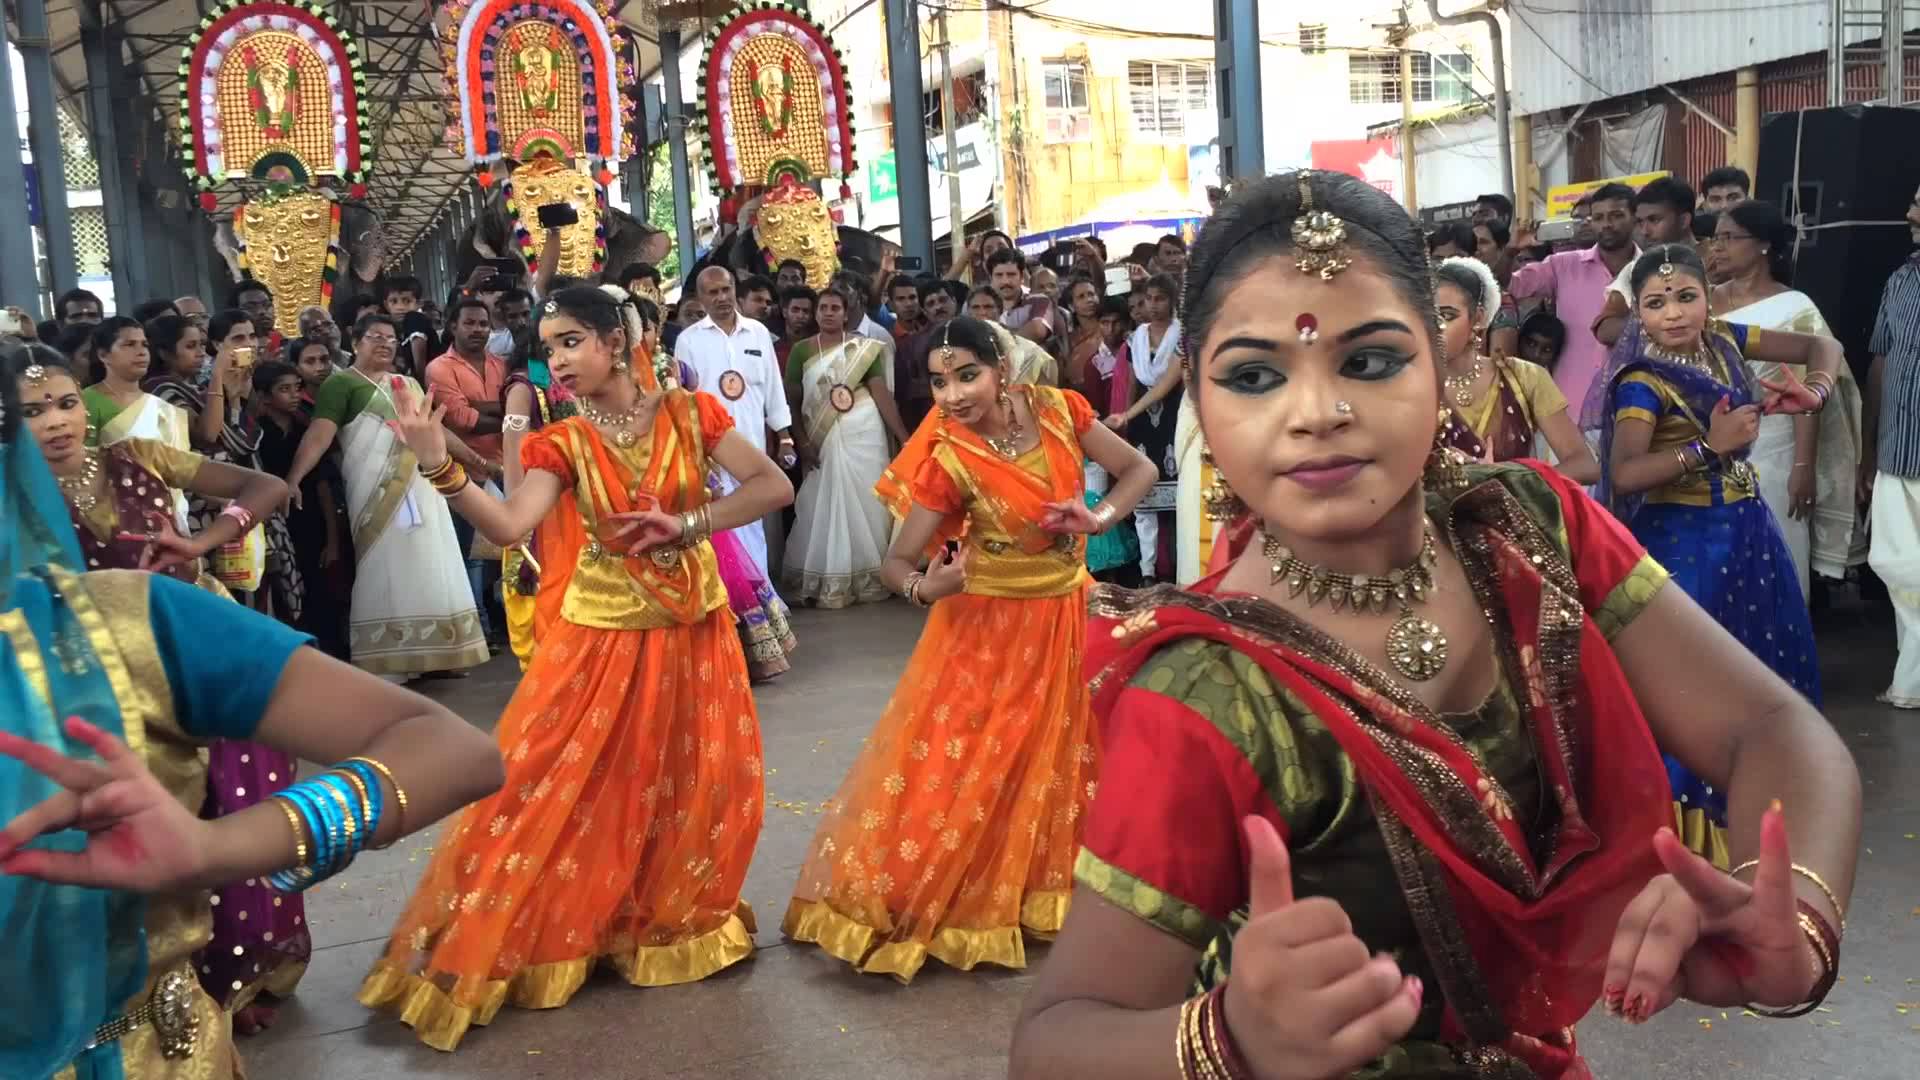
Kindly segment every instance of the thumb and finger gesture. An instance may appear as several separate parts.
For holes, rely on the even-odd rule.
[[[173,887],[190,879],[199,847],[191,841],[200,822],[161,786],[141,760],[118,739],[76,716],[65,720],[64,731],[98,755],[98,760],[80,759],[9,733],[0,733],[0,755],[15,758],[63,788],[8,822],[0,832],[0,873],[82,886],[150,891]],[[73,828],[89,834],[84,847],[76,851],[25,847],[36,839]]]
[[[1818,976],[1809,946],[1799,926],[1784,816],[1777,804],[1763,815],[1758,863],[1752,884],[1740,881],[1685,847],[1669,828],[1654,837],[1654,850],[1668,873],[1652,881],[1623,912],[1609,956],[1603,992],[1605,1008],[1638,1023],[1682,996],[1704,1004],[1733,1005],[1749,1002],[1785,1006],[1805,1000]]]
[[[1230,1028],[1241,1052],[1257,1075],[1278,1080],[1313,1080],[1346,1073],[1380,1056],[1407,1034],[1418,1018],[1424,988],[1418,978],[1404,975],[1391,956],[1371,953],[1338,903],[1325,897],[1294,898],[1289,851],[1274,825],[1263,817],[1249,817],[1242,823],[1248,852],[1248,923],[1235,939],[1233,976],[1227,983],[1225,1007]]]

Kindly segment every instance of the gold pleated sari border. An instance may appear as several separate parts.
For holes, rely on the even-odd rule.
[[[364,980],[357,997],[367,1007],[391,1013],[414,1030],[420,1042],[438,1051],[453,1052],[471,1027],[488,1026],[505,1003],[529,1010],[553,1009],[566,1005],[601,962],[613,968],[630,984],[642,987],[660,987],[698,981],[751,956],[754,950],[751,910],[744,903],[718,929],[666,946],[636,946],[596,955],[524,967],[502,980],[459,979],[449,992],[424,975],[411,973],[389,960],[378,961]]]
[[[904,985],[909,984],[929,956],[958,970],[970,970],[983,963],[1019,970],[1026,968],[1025,937],[1050,942],[1064,923],[1071,896],[1069,891],[1050,890],[1031,893],[1023,901],[1019,925],[987,929],[939,928],[928,941],[874,942],[888,931],[868,925],[837,910],[824,901],[792,901],[782,925],[783,935],[797,942],[814,945],[863,974],[890,975]]]

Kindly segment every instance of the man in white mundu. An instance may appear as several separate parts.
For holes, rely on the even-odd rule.
[[[771,334],[761,322],[739,315],[732,273],[723,267],[710,267],[698,274],[695,285],[708,316],[682,331],[675,344],[675,359],[692,370],[697,388],[719,399],[730,412],[738,432],[762,451],[766,451],[766,433],[771,428],[779,443],[772,456],[783,465],[794,451],[790,409]],[[776,578],[769,572],[767,543],[762,521],[733,530],[767,582]],[[735,478],[722,472],[723,494],[738,486]]]

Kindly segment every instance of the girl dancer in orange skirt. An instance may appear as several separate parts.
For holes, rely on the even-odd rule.
[[[937,408],[886,472],[875,490],[903,524],[881,572],[890,587],[933,611],[898,688],[812,843],[784,924],[785,932],[865,971],[910,981],[929,955],[963,970],[982,962],[1024,968],[1023,930],[1043,938],[1060,929],[1067,909],[1080,824],[1095,791],[1098,751],[1081,664],[1088,583],[1084,538],[1125,517],[1156,479],[1151,462],[1104,426],[1080,395],[1043,386],[1015,386],[994,332],[981,320],[961,316],[937,331],[927,359]],[[1089,456],[1117,479],[1104,503],[1091,508],[1082,500],[1083,466]],[[923,550],[933,559],[925,574],[914,571]]]
[[[503,1004],[550,1009],[566,1003],[602,960],[635,986],[660,986],[699,980],[751,955],[752,914],[739,896],[761,825],[763,793],[759,728],[742,647],[707,537],[777,511],[793,495],[779,467],[732,430],[727,411],[711,398],[680,389],[652,367],[625,294],[584,287],[561,290],[543,305],[539,330],[555,380],[578,398],[581,413],[526,436],[520,447],[525,476],[504,504],[472,486],[446,453],[437,410],[396,390],[398,423],[424,471],[483,535],[507,546],[541,525],[542,589],[561,589],[564,597],[498,727],[508,781],[497,795],[474,805],[449,832],[360,994],[362,1003],[394,1012],[429,1046],[452,1051],[471,1025],[486,1025]],[[736,492],[711,502],[704,477],[715,463],[743,481]]]

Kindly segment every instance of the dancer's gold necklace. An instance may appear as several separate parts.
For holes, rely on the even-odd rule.
[[[1401,615],[1388,630],[1385,653],[1397,672],[1415,682],[1430,680],[1444,668],[1448,654],[1448,640],[1438,624],[1413,614],[1413,605],[1426,602],[1434,588],[1433,569],[1439,560],[1431,525],[1426,524],[1420,552],[1412,563],[1382,575],[1347,574],[1308,564],[1269,533],[1263,536],[1263,555],[1270,561],[1270,585],[1285,582],[1289,598],[1305,594],[1308,607],[1315,607],[1324,598],[1335,612],[1350,604],[1356,612],[1387,612],[1390,603],[1397,603]]]

